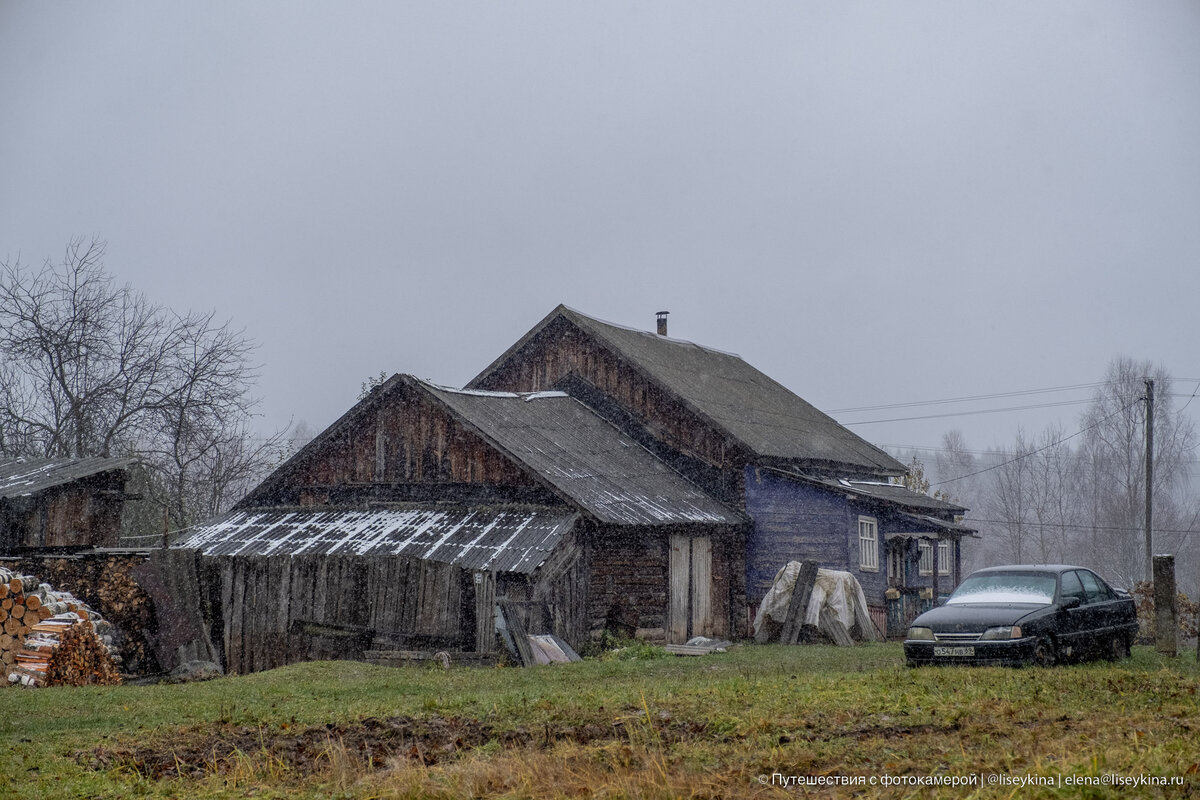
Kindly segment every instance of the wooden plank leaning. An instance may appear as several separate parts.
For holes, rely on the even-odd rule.
[[[805,624],[805,617],[817,575],[818,565],[816,561],[803,561],[796,579],[784,624],[780,636],[780,643],[792,645],[798,644]]]

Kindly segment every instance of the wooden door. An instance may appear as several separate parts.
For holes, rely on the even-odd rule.
[[[670,542],[669,579],[670,577],[668,643],[683,643],[693,636],[713,636],[712,548],[711,537],[689,537],[682,535],[671,535]]]

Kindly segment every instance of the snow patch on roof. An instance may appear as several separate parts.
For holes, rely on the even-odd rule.
[[[208,556],[270,556],[282,557],[316,555],[401,556],[453,564],[466,569],[494,569],[498,571],[529,573],[538,568],[575,524],[577,512],[557,508],[511,506],[441,508],[413,505],[374,509],[256,509],[237,511],[194,528],[174,547],[196,549]]]

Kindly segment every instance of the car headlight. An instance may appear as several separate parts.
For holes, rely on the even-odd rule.
[[[987,629],[980,638],[980,640],[1005,640],[1022,638],[1022,632],[1020,626],[1001,626]]]
[[[908,630],[907,639],[912,640],[918,640],[933,641],[934,637],[932,629],[927,627],[912,627]]]

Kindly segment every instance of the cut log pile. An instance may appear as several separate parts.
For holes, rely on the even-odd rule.
[[[107,554],[103,556],[30,557],[3,564],[16,572],[35,574],[54,587],[68,587],[72,593],[93,608],[98,609],[121,632],[115,642],[123,659],[122,670],[131,673],[154,673],[159,669],[150,644],[156,634],[155,606],[135,577],[136,570],[146,562],[145,557]]]
[[[117,668],[121,658],[112,651],[113,626],[69,592],[55,590],[48,584],[38,582],[37,578],[0,568],[0,653],[0,662],[11,683],[19,683],[29,686],[103,684],[120,683]]]

